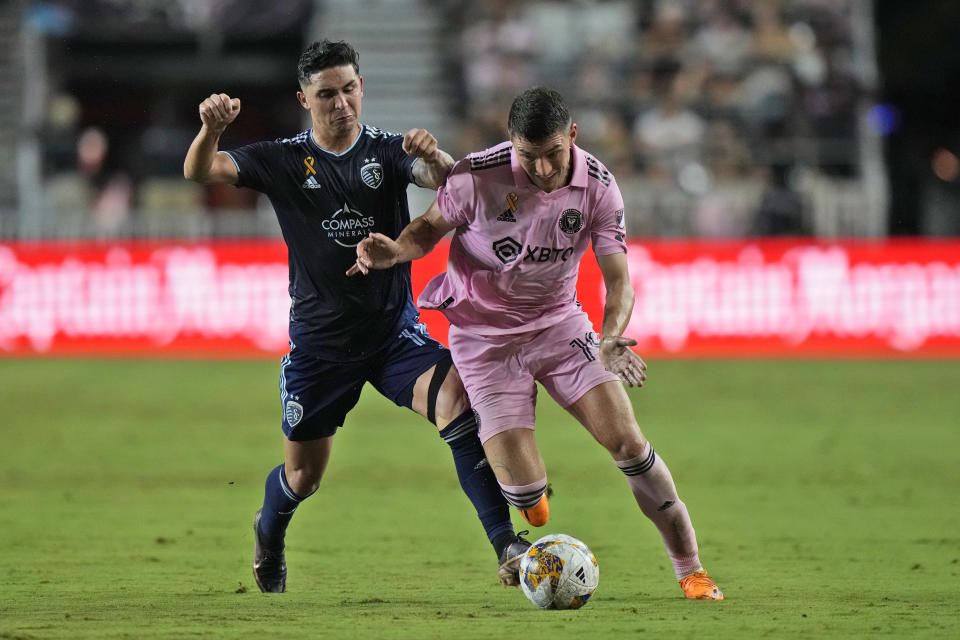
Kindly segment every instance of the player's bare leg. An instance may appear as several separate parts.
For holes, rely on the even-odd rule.
[[[431,419],[430,409],[431,385],[438,385],[434,375],[439,372],[443,376],[435,393],[434,408],[435,424],[440,432],[451,422],[470,408],[469,400],[456,367],[451,365],[444,372],[442,365],[436,365],[417,377],[414,387],[411,408],[425,418]]]
[[[519,586],[519,559],[529,546],[529,542],[514,533],[508,508],[478,437],[478,424],[456,368],[448,362],[438,364],[420,376],[415,383],[411,406],[413,410],[435,423],[442,439],[450,446],[461,487],[472,503],[498,558],[498,576],[503,586]]]
[[[636,500],[642,511],[658,528],[674,567],[676,576],[688,598],[722,600],[723,594],[706,574],[700,563],[696,538],[686,506],[679,498],[672,476],[664,461],[656,455],[651,444],[644,438],[636,422],[630,402],[621,384],[614,382],[607,382],[593,388],[568,408],[569,412],[583,424],[599,443],[607,449],[627,477]]]
[[[289,486],[297,495],[304,496],[312,495],[317,489],[328,465],[332,449],[333,436],[306,441],[292,441],[285,438],[285,475]]]
[[[496,433],[484,443],[484,448],[491,463],[502,490],[508,501],[516,507],[527,522],[534,526],[544,526],[549,518],[549,509],[546,492],[546,474],[545,465],[536,443],[533,429],[517,428]]]
[[[278,593],[285,592],[287,570],[285,562],[284,539],[286,528],[299,503],[316,491],[329,461],[333,436],[307,441],[295,441],[285,440],[285,462],[269,473],[266,483],[264,507],[256,513],[254,522],[255,542],[253,573],[257,584],[261,591]]]

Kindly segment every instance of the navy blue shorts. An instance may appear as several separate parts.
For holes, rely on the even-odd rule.
[[[383,395],[399,406],[411,407],[414,385],[418,377],[439,362],[450,358],[450,353],[444,346],[430,337],[424,324],[415,322],[408,325],[391,345],[365,360],[347,363],[322,359],[299,350],[291,342],[291,351],[281,360],[280,389],[283,414],[282,427],[285,436],[291,441],[304,441],[330,436],[342,425],[347,414],[357,403],[364,383],[369,382]]]

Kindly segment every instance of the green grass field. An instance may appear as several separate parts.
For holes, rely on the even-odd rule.
[[[565,532],[586,540],[600,560],[601,584],[587,608],[572,612],[538,611],[518,592],[497,586],[495,559],[468,502],[459,491],[448,449],[425,422],[368,391],[337,438],[330,470],[319,492],[300,508],[288,533],[288,594],[259,594],[250,572],[253,513],[261,502],[263,477],[282,457],[276,362],[3,361],[0,369],[0,638],[557,638],[942,637],[957,635],[960,588],[960,362],[653,362],[647,387],[631,393],[641,426],[670,466],[697,529],[703,561],[727,594],[724,603],[684,601],[656,531],[638,512],[623,476],[582,430],[541,392],[537,433],[555,492],[550,524],[536,533]]]

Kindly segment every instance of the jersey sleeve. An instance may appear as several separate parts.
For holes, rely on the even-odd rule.
[[[273,172],[274,168],[281,166],[280,153],[280,145],[275,142],[265,141],[247,145],[225,152],[234,162],[238,168],[239,180],[236,186],[247,187],[262,192],[267,192],[273,181]]]
[[[394,135],[387,140],[386,147],[386,151],[390,159],[390,164],[402,184],[406,184],[415,183],[412,168],[417,159],[406,154],[402,147],[403,140],[403,136],[399,135]]]
[[[596,206],[591,233],[594,253],[598,256],[609,255],[617,253],[626,253],[624,214],[624,204],[622,196],[615,180],[611,181]]]
[[[443,185],[439,188],[437,198],[438,206],[445,221],[456,227],[467,225],[475,218],[475,203],[476,199],[473,176],[470,170],[470,163],[466,160],[461,160],[455,164]]]

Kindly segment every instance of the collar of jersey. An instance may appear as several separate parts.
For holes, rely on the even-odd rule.
[[[336,153],[328,150],[320,146],[312,136],[312,126],[307,136],[311,144],[319,150],[329,155],[336,157],[341,157],[349,153],[356,145],[362,135],[363,135],[366,125],[360,123],[360,129],[352,144],[347,149],[340,153]]]
[[[542,192],[529,178],[517,159],[515,150],[511,144],[511,166],[515,183],[519,187],[523,187],[540,193],[542,197],[549,198],[559,193],[563,193],[568,187],[587,188],[587,169],[583,150],[573,144],[572,171],[570,183],[549,193]]]

